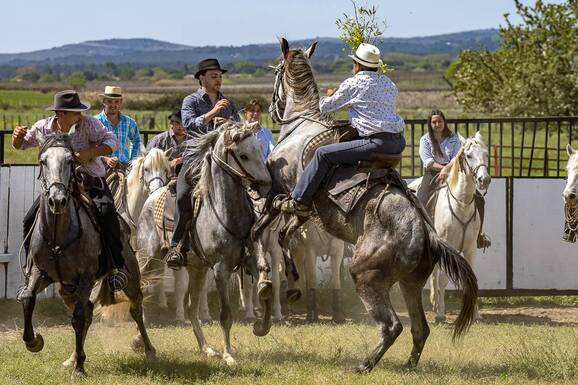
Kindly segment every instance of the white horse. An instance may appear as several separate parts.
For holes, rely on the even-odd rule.
[[[300,280],[305,280],[303,285],[306,289],[307,311],[307,320],[313,322],[318,320],[316,293],[318,284],[317,279],[317,256],[325,256],[331,259],[331,277],[333,321],[337,323],[343,323],[345,319],[341,303],[341,287],[340,270],[346,246],[344,241],[332,236],[322,229],[312,221],[309,221],[300,228],[293,237],[290,242],[290,252],[301,275]]]
[[[568,240],[575,240],[578,229],[578,154],[569,143],[566,148],[569,157],[567,163],[566,170],[567,168],[567,182],[563,193],[563,197],[565,205],[565,230]]]
[[[488,171],[488,149],[482,139],[481,135],[478,131],[474,138],[462,139],[462,147],[452,162],[448,178],[445,185],[438,192],[438,196],[434,211],[434,222],[436,230],[440,237],[451,246],[460,251],[473,269],[475,265],[475,259],[477,251],[477,238],[480,230],[481,220],[474,203],[476,190],[486,191],[491,181]],[[430,300],[436,313],[436,322],[445,322],[445,292],[448,282],[447,274],[436,264],[431,276]],[[480,316],[476,305],[474,319],[479,320]],[[418,183],[412,183],[409,187],[413,187]]]

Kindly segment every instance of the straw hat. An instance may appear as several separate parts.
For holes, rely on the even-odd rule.
[[[121,87],[115,86],[106,86],[105,89],[104,93],[99,95],[100,96],[104,98],[113,99],[122,99],[122,91]]]
[[[361,43],[357,49],[354,55],[347,55],[351,58],[358,63],[366,67],[371,68],[378,68],[382,62],[380,58],[380,53],[379,49],[375,46],[370,44],[365,43]]]

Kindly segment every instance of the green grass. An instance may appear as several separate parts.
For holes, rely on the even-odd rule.
[[[129,345],[135,330],[133,324],[125,323],[112,327],[95,322],[91,328],[86,345],[88,379],[78,383],[95,384],[252,384],[478,384],[576,384],[578,380],[578,331],[575,327],[534,325],[529,326],[504,323],[474,325],[463,340],[452,344],[450,325],[431,326],[431,333],[417,370],[405,370],[403,366],[411,349],[411,338],[406,316],[401,315],[406,329],[370,375],[363,376],[345,373],[345,369],[353,366],[372,349],[378,338],[378,329],[371,323],[336,325],[327,324],[288,326],[274,325],[269,335],[261,338],[253,336],[249,325],[235,323],[231,332],[238,363],[237,368],[229,368],[221,360],[206,358],[199,353],[191,328],[166,327],[148,329],[160,360],[154,363],[146,362],[143,356],[130,350]],[[44,351],[35,354],[27,352],[21,340],[20,308],[11,301],[0,301],[0,324],[13,325],[0,331],[0,384],[60,384],[69,382],[70,369],[61,367],[61,363],[70,356],[74,343],[73,333],[62,305],[51,300],[39,302],[35,320],[37,331],[43,334],[45,342]],[[207,339],[216,350],[222,350],[222,335],[219,327],[215,324],[204,328]]]

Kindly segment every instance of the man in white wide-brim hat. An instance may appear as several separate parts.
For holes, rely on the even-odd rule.
[[[130,117],[121,113],[121,109],[123,101],[122,88],[117,86],[106,86],[103,94],[100,94],[103,104],[103,111],[95,116],[107,129],[115,134],[119,142],[119,148],[109,157],[104,157],[107,166],[114,169],[120,165],[127,165],[138,156],[141,140],[140,133],[136,121]]]
[[[333,166],[341,164],[354,165],[361,161],[370,160],[370,156],[375,153],[394,154],[401,154],[405,147],[404,131],[405,125],[404,121],[398,113],[396,107],[397,87],[387,76],[377,73],[381,63],[379,49],[371,44],[361,43],[353,55],[349,55],[353,60],[353,76],[345,80],[337,90],[328,89],[326,97],[321,99],[319,105],[322,113],[328,113],[344,108],[348,109],[351,126],[356,130],[357,135],[353,140],[319,147],[298,181],[289,198],[275,202],[274,205],[283,211],[306,217],[310,215],[314,195]]]

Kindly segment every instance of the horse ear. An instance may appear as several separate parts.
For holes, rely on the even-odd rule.
[[[458,136],[460,140],[462,147],[464,144],[465,146],[466,140],[462,135],[458,133]]]
[[[257,120],[256,122],[248,123],[247,126],[250,129],[253,134],[256,134],[261,128],[261,126],[259,122]]]
[[[475,138],[476,141],[481,142],[483,143],[483,139],[481,134],[480,131],[477,131],[474,138]]]
[[[171,147],[172,148],[170,148],[165,151],[164,150],[164,155],[168,158],[170,158],[173,153],[175,149]]]
[[[576,152],[571,145],[572,144],[567,144],[566,148],[567,152],[568,155],[571,156]]]
[[[74,136],[74,135],[76,131],[76,126],[78,125],[74,124],[70,129],[68,133],[69,138],[70,137]]]
[[[39,130],[36,130],[36,139],[40,147],[41,147],[44,142],[45,142],[46,138],[44,134]]]
[[[311,46],[305,51],[306,56],[310,59],[315,51],[317,44],[317,42],[313,42]]]
[[[281,50],[283,54],[284,58],[286,58],[289,52],[289,45],[288,41],[284,38],[281,38],[280,47],[281,45]]]

